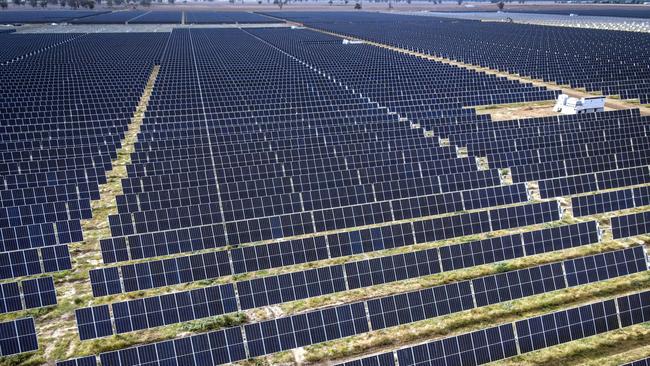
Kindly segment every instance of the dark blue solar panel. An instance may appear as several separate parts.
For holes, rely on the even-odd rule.
[[[619,328],[615,300],[606,301],[561,311],[515,322],[520,352],[525,353],[544,348],[599,334]]]
[[[564,261],[564,266],[566,273],[568,286],[574,286],[594,282],[635,273],[647,270],[647,258],[643,245],[631,248]]]
[[[57,304],[57,300],[53,277],[45,277],[41,278],[21,281],[21,285],[26,308],[28,309],[49,306]]]
[[[612,217],[611,222],[613,237],[616,239],[650,233],[650,212],[641,212],[639,213]]]
[[[96,356],[89,356],[85,357],[82,357],[68,360],[58,361],[56,362],[56,366],[96,366],[97,364],[97,360]]]
[[[80,339],[85,340],[113,335],[113,330],[108,305],[100,305],[93,307],[78,309],[75,312]]]
[[[21,319],[0,323],[0,356],[4,356],[38,350],[38,344],[34,322],[34,318],[23,318]]]
[[[411,347],[401,349],[397,351],[398,362],[400,366],[430,365],[479,365],[511,357],[517,354],[517,348],[514,331],[511,324],[507,324],[443,339]]]
[[[21,301],[20,292],[17,281],[8,283],[0,284],[0,313],[7,313],[22,310],[23,308]]]

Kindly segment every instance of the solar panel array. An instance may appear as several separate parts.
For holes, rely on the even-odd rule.
[[[161,65],[117,200],[117,212],[107,218],[111,236],[100,241],[103,264],[89,272],[94,300],[75,309],[78,336],[83,341],[121,335],[334,294],[415,279],[426,281],[440,274],[494,263],[493,274],[386,293],[243,323],[233,327],[103,352],[99,356],[102,365],[223,364],[400,326],[455,313],[645,272],[649,263],[643,245],[614,250],[552,262],[545,260],[500,272],[503,261],[600,243],[602,233],[596,220],[563,220],[563,209],[556,197],[572,195],[572,216],[587,216],[646,206],[646,183],[650,183],[646,118],[637,110],[495,122],[471,108],[478,105],[553,100],[558,92],[366,44],[346,44],[337,37],[304,29],[276,28],[176,28],[170,34],[74,34],[64,37],[25,37],[24,46],[14,34],[0,37],[10,48],[0,69],[4,95],[0,104],[2,144],[0,226],[0,280],[0,312],[7,313],[57,304],[53,278],[40,275],[72,268],[69,244],[83,240],[80,221],[92,217],[90,201],[97,199],[154,65]],[[350,365],[486,363],[645,321],[648,296],[644,293],[523,320],[354,361]],[[33,318],[0,324],[15,331],[0,340],[1,355],[38,349]],[[647,213],[618,214],[610,214],[614,239],[649,233]],[[185,22],[256,22],[267,17],[248,13],[186,12]],[[180,23],[184,14],[179,11],[138,12],[128,23]],[[356,25],[331,19],[322,24],[368,30],[387,22],[387,15],[364,14]],[[88,22],[121,22],[129,12],[90,16]],[[97,365],[96,355],[57,362],[67,366]],[[532,195],[530,181],[539,182],[541,201]],[[65,71],[48,60],[74,64]],[[405,27],[425,26],[408,20]],[[65,86],[56,84],[63,74]]]
[[[573,5],[564,5],[560,8],[546,6],[542,5],[542,6],[512,9],[512,7],[508,8],[507,12],[514,13],[554,14],[565,15],[575,14],[579,16],[595,16],[612,17],[637,18],[650,19],[650,10],[642,7],[609,6],[607,7],[585,7]]]
[[[373,304],[353,303],[282,318],[156,343],[100,354],[102,365],[138,365],[175,359],[179,363],[183,358],[195,364],[221,364],[364,333],[383,328],[381,324],[372,321]],[[488,352],[484,349],[486,341],[472,342],[458,342],[462,339],[473,339],[462,335],[452,341],[458,343],[451,350],[457,349],[459,343],[466,348],[463,352],[439,352],[422,351],[432,346],[436,348],[445,345],[450,339],[439,340],[424,346],[418,346],[397,350],[399,364],[418,364],[428,357],[433,364],[456,358],[465,353],[470,357],[464,364],[480,364],[521,354],[643,322],[650,320],[650,293],[644,292],[518,321],[510,324],[473,332],[474,336],[491,338],[492,351]],[[473,308],[472,296],[462,294],[473,291],[467,281],[461,286],[447,285],[415,293],[430,292],[425,299],[404,294],[396,308],[379,310],[382,316],[404,319],[401,323],[389,323],[393,326]],[[644,253],[642,258],[637,258],[632,261],[647,266]],[[513,284],[503,283],[503,289],[513,291]],[[553,278],[539,278],[537,282],[554,282]],[[370,311],[371,322],[367,319],[366,308]],[[520,270],[504,274],[515,274],[520,275]],[[555,282],[562,287],[563,280]],[[504,332],[501,337],[495,336],[500,332]],[[390,359],[384,354],[381,359]],[[472,357],[478,357],[471,362]]]
[[[215,11],[185,11],[185,24],[242,24],[253,23],[257,24],[272,23],[280,23],[283,21],[250,12],[232,11],[213,12]]]
[[[90,274],[93,293],[96,297],[143,290],[215,278],[302,263],[412,245],[417,244],[414,238],[409,224],[400,224],[392,231],[377,229],[364,230],[359,236],[347,233],[333,234],[322,237],[293,240],[285,242],[234,249],[228,253],[224,251],[159,260],[91,270]],[[417,261],[417,255],[439,257],[441,271],[448,271],[530,255],[565,249],[598,242],[600,237],[597,222],[592,221],[470,242],[412,253],[405,256],[396,255],[346,265],[343,270],[347,272],[347,268],[358,273],[358,267],[368,268],[381,261],[401,263],[406,260]],[[279,248],[285,248],[281,253]]]
[[[569,309],[546,314],[455,336],[445,338],[414,346],[399,349],[393,352],[340,364],[345,366],[374,365],[380,360],[388,365],[393,364],[396,358],[399,365],[447,365],[451,364],[478,365],[496,361],[579,339],[590,337],[650,320],[650,292],[642,292]]]
[[[130,10],[126,11],[116,11],[107,13],[103,13],[81,18],[74,19],[69,21],[69,23],[74,24],[123,24],[127,23],[131,20],[138,18],[150,12],[149,11],[137,10]]]
[[[0,323],[0,356],[5,356],[38,350],[38,344],[34,322],[34,318],[23,318]]]
[[[1,313],[6,313],[58,305],[54,277],[28,277],[72,269],[69,244],[82,241],[81,220],[92,218],[91,200],[99,199],[99,185],[106,182],[106,172],[112,169],[112,164],[150,74],[162,51],[167,36],[135,33],[118,37],[110,34],[58,34],[36,35],[11,34],[0,36],[2,59],[5,63],[0,68],[0,82],[2,86],[0,108],[2,147],[0,202],[0,280],[14,280],[2,283]],[[4,338],[0,343],[3,355],[37,350],[34,322],[32,318],[8,323],[2,326],[15,328],[12,333],[0,332]]]
[[[119,334],[291,301],[411,278],[440,273],[439,263],[435,249],[418,252],[339,265],[222,285],[115,303],[111,306],[116,333]],[[638,246],[633,248],[569,260],[562,262],[514,271],[414,292],[370,300],[361,308],[367,308],[371,327],[375,330],[524,297],[640,272],[647,270],[647,259],[643,247]],[[107,305],[100,306],[78,310],[78,324],[82,339],[95,338],[112,334],[107,324],[105,333],[95,333],[91,323],[110,324]],[[102,315],[98,320],[95,314],[101,311]]]
[[[602,30],[539,26],[513,23],[469,21],[453,19],[373,13],[307,12],[274,12],[269,14],[278,17],[307,24],[312,27],[424,53],[543,80],[610,95],[619,95],[625,99],[638,99],[645,104],[650,103],[648,56],[648,39],[644,33],[607,31]]]
[[[0,24],[27,23],[49,23],[56,22],[56,23],[107,13],[109,11],[95,11],[73,10],[21,10],[17,11],[13,10],[3,10],[0,14]]]
[[[183,16],[183,12],[179,10],[152,10],[140,16],[134,17],[128,20],[129,24],[181,24]]]
[[[40,278],[30,279],[19,282],[7,282],[0,284],[0,313],[8,313],[18,311],[25,309],[30,309],[56,305],[57,301],[53,278],[51,277],[44,277]]]

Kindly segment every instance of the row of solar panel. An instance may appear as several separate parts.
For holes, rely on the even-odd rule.
[[[268,269],[277,268],[364,253],[413,245],[418,243],[411,224],[399,224],[380,228],[372,228],[350,233],[346,232],[310,238],[298,239],[221,251],[124,265],[119,267],[110,267],[91,270],[89,274],[94,297],[145,290]],[[433,249],[432,255],[440,258],[441,271],[449,271],[489,263],[595,243],[599,241],[600,233],[596,221],[585,222],[458,244]],[[381,260],[375,259],[371,263]]]
[[[439,259],[435,250],[428,250],[414,253],[339,265],[211,287],[113,303],[112,310],[116,333],[124,333],[276,304],[293,301],[434,274],[440,272]],[[642,245],[633,248],[569,260],[537,267],[508,272],[426,290],[380,298],[367,301],[369,319],[373,330],[399,325],[454,312],[589,283],[647,270],[647,258]],[[97,332],[97,328],[89,322],[93,308],[78,309],[80,336],[82,340],[111,335]],[[454,303],[462,304],[454,311]],[[428,301],[432,302],[433,307],[427,307]]]
[[[223,330],[100,354],[102,365],[137,365],[166,360],[173,362],[189,362],[196,365],[211,364],[222,364],[257,356],[368,332],[370,328],[363,303],[355,303],[249,325]],[[526,319],[498,328],[509,329],[511,344],[506,347],[498,341],[502,353],[495,352],[491,361],[587,337],[650,320],[650,292],[644,292]],[[485,350],[480,351],[484,342],[459,342],[455,337],[433,342],[431,348],[436,353],[429,353],[428,344],[397,350],[400,364],[414,365],[424,361],[440,363],[445,361],[443,349],[448,349],[451,356],[460,359],[459,344],[466,348],[462,353],[466,356],[476,350],[485,360]],[[470,357],[467,364],[471,365],[478,364],[474,358]],[[242,329],[246,336],[245,343],[242,334]],[[460,339],[468,338],[461,334]],[[517,337],[513,336],[516,328]]]
[[[564,121],[556,124],[545,124],[540,126],[522,127],[511,129],[498,129],[485,131],[456,134],[449,135],[450,144],[458,146],[466,146],[471,144],[483,142],[498,141],[528,137],[561,134],[565,134],[573,132],[584,132],[596,130],[607,130],[642,125],[648,121],[648,116],[630,116],[628,117],[620,117],[613,119],[599,119],[568,121]]]
[[[180,253],[272,239],[277,239],[317,232],[313,225],[311,215],[298,214],[286,216],[286,221],[278,220],[251,220],[251,222],[260,222],[260,226],[242,226],[230,227],[226,235],[222,225],[215,225],[133,236],[101,240],[100,242],[104,264]],[[557,201],[551,201],[456,215],[413,222],[416,239],[420,242],[429,242],[498,230],[532,225],[544,222],[560,220],[561,210]],[[359,219],[370,220],[375,218],[351,212],[348,216],[356,218],[354,222],[347,222],[348,227],[361,226],[370,222],[359,222]],[[392,221],[388,214],[383,222]],[[346,222],[337,221],[345,226]]]
[[[645,151],[650,144],[650,138],[645,137],[581,144],[562,145],[531,150],[523,150],[512,152],[488,155],[487,157],[490,167],[495,168],[506,168],[521,165],[527,165],[544,163],[559,160],[563,160],[575,158],[584,158],[616,153],[620,153],[638,151]]]
[[[287,159],[280,157],[284,155],[295,155],[298,151],[293,151],[289,154],[282,154],[285,150],[256,153],[231,155],[219,154],[214,157],[211,146],[203,146],[204,151],[197,153],[198,148],[192,148],[186,156],[176,156],[172,159],[150,159],[156,162],[140,163],[135,162],[128,166],[129,177],[136,177],[148,174],[162,174],[183,171],[187,165],[194,165],[198,168],[203,167],[212,167],[218,169],[223,169],[231,167],[244,167],[250,164],[271,164],[285,167],[287,174],[301,174],[302,169],[314,169],[319,166],[326,167],[335,167],[343,164],[352,169],[374,166],[377,164],[390,165],[426,160],[437,160],[457,158],[456,147],[429,147],[399,151],[387,152],[365,152],[352,155],[342,155],[339,151],[338,156],[325,153],[322,149],[312,156],[304,149],[300,157],[291,156]],[[180,155],[183,150],[174,150],[174,154]],[[170,150],[156,150],[155,152],[166,152]],[[330,146],[329,149],[336,151],[334,146]],[[334,161],[326,161],[330,159]]]
[[[245,142],[224,144],[219,142],[219,136],[194,137],[179,139],[173,139],[135,142],[135,149],[140,150],[176,149],[180,147],[212,145],[213,152],[223,154],[235,154],[240,152],[247,153],[302,148],[308,146],[333,145],[341,145],[353,143],[360,143],[387,140],[397,140],[407,142],[413,145],[428,145],[431,143],[435,144],[437,140],[424,137],[422,131],[417,129],[405,129],[403,133],[397,134],[392,131],[359,133],[343,135],[310,136],[278,140],[258,141]]]
[[[606,171],[544,180],[538,181],[541,198],[546,198],[574,195],[585,193],[650,183],[650,169],[647,165],[642,167],[630,168]]]
[[[643,212],[620,216],[612,217],[611,222],[612,230],[614,239],[624,238],[634,236],[650,233],[650,211],[645,211]]]
[[[570,132],[559,134],[516,138],[503,140],[468,143],[467,148],[468,154],[472,156],[484,156],[491,154],[510,152],[520,149],[533,149],[545,147],[550,147],[565,144],[574,144],[604,141],[608,141],[645,136],[648,136],[645,125],[631,125],[633,126],[616,127],[608,129],[579,132]]]
[[[602,90],[608,94],[617,94],[627,98],[641,98],[645,103],[648,92],[647,84],[648,74],[645,61],[647,52],[641,45],[643,41],[640,34],[629,36],[610,31],[569,28],[553,29],[540,26],[517,24],[491,24],[453,19],[436,18],[434,22],[429,17],[375,14],[371,15],[347,14],[337,15],[338,19],[331,19],[332,14],[320,13],[319,18],[299,13],[284,13],[279,17],[304,23],[312,27],[412,50],[511,73],[554,82],[561,85],[569,84],[573,88],[585,87],[588,91]],[[594,31],[600,37],[608,40],[597,49],[586,46],[589,42],[584,40],[594,38]],[[618,64],[614,73],[611,65],[597,62],[600,57],[610,57]],[[558,39],[571,39],[568,53],[566,44]],[[556,54],[550,65],[546,54]],[[460,45],[456,40],[461,36],[467,43]],[[575,59],[586,59],[579,65],[575,64]],[[542,39],[551,40],[539,46]],[[524,45],[525,50],[513,45]],[[637,75],[633,80],[630,76]]]
[[[407,197],[428,195],[496,186],[501,184],[499,170],[491,169],[407,179],[388,180],[378,183],[362,184],[358,181],[349,186],[311,190],[311,181],[302,182],[288,177],[246,182],[239,184],[230,184],[187,187],[176,189],[165,189],[134,194],[121,195],[116,197],[119,214],[142,212],[198,205],[202,203],[212,203],[221,201],[223,205],[251,201],[253,207],[264,207],[269,205],[269,201],[273,201],[295,194],[302,195],[312,205],[306,205],[304,209],[311,210],[320,208],[327,203],[320,201],[335,200],[359,203],[367,196],[367,200],[381,201]],[[345,180],[353,178],[346,173]]]
[[[13,190],[4,190],[0,191],[0,207],[6,207],[27,206],[48,203],[77,200],[95,200],[99,199],[99,188],[97,182],[90,182],[86,183],[72,184],[43,187],[26,188]]]
[[[11,142],[0,142],[0,148],[5,152],[13,151],[32,150],[48,149],[65,148],[73,146],[90,146],[94,147],[104,145],[112,145],[117,148],[121,148],[120,136],[116,135],[110,136],[90,136],[74,137],[52,140],[21,141]]]
[[[337,220],[354,220],[347,212],[356,213],[369,212],[371,207],[374,215],[382,213],[378,209],[387,208],[392,214],[392,220],[402,220],[491,207],[524,202],[528,200],[528,191],[525,183],[511,185],[481,188],[474,190],[417,196],[401,199],[375,202],[369,189],[364,198],[361,190],[353,192],[354,196],[350,196],[348,191],[338,191],[328,190],[327,193],[344,193],[345,197],[314,197],[308,194],[300,194],[296,193],[282,196],[276,196],[265,203],[262,199],[223,202],[207,203],[197,206],[186,206],[186,208],[173,208],[108,216],[112,237],[124,236],[206,225],[224,222],[226,226],[236,227],[240,221],[249,219],[287,215],[302,212],[311,212],[314,217],[314,223],[318,231],[346,228],[342,225],[327,225],[327,221],[335,212]],[[325,209],[308,209],[325,205]],[[358,202],[349,202],[353,198]],[[382,223],[376,220],[372,223]]]
[[[511,174],[514,182],[525,182],[543,180],[568,176],[600,172],[604,171],[644,166],[650,165],[650,158],[645,151],[635,151],[635,152],[601,155],[593,157],[570,159],[538,164],[515,166],[511,168]]]
[[[84,146],[72,147],[44,150],[35,150],[9,151],[0,153],[0,160],[8,162],[18,162],[45,159],[51,160],[65,157],[82,156],[89,156],[95,153],[103,154],[101,156],[110,156],[111,160],[116,159],[117,157],[117,153],[107,145],[101,145],[96,147]]]
[[[632,118],[640,116],[640,109],[625,109],[623,110],[614,110],[595,113],[571,114],[563,114],[551,116],[527,118],[498,121],[492,121],[491,115],[480,115],[467,118],[469,119],[458,118],[448,121],[440,119],[419,122],[423,128],[431,130],[434,134],[443,138],[448,138],[452,135],[465,133],[533,127],[590,121],[610,120],[615,122],[618,118]]]
[[[25,276],[30,276],[45,273],[52,273],[70,269],[72,268],[70,255],[67,245],[51,246],[38,249],[29,249],[20,251],[0,252],[0,279],[4,279],[17,278]]]
[[[15,226],[23,226],[61,221],[68,221],[86,219],[90,219],[92,215],[89,198],[84,200],[71,200],[22,206],[18,206],[0,207],[0,228],[5,228]]]
[[[68,221],[60,221],[49,223],[5,227],[0,230],[0,252],[14,251],[18,250],[29,249],[73,243],[82,241],[83,239],[80,220],[70,220]]]
[[[369,184],[437,176],[438,175],[444,176],[467,172],[477,172],[477,167],[475,157],[467,157],[448,160],[430,161],[374,167],[351,170],[344,169],[335,171],[315,174],[299,175],[289,177],[280,172],[273,173],[274,177],[263,177],[261,173],[247,181],[242,179],[229,181],[224,176],[219,177],[213,171],[203,170],[157,176],[152,176],[126,179],[122,181],[124,194],[133,194],[154,191],[167,190],[218,184],[220,188],[224,187],[223,191],[226,196],[224,200],[234,200],[239,199],[243,193],[238,193],[254,187],[262,186],[267,190],[273,188],[273,183],[281,182],[286,192],[292,185],[301,191],[318,190],[364,184]],[[444,179],[448,177],[440,177]]]
[[[506,324],[399,349],[395,351],[339,364],[341,366],[368,366],[421,365],[442,366],[452,364],[474,366],[488,363],[585,338],[648,321],[650,317],[650,292],[642,292],[625,296],[533,317]]]
[[[276,130],[284,130],[294,128],[304,128],[308,126],[321,127],[341,124],[385,122],[389,121],[398,122],[400,117],[396,114],[380,114],[381,109],[371,109],[371,110],[349,115],[343,115],[337,112],[302,115],[290,114],[266,116],[262,115],[256,116],[245,116],[234,119],[238,123],[222,124],[217,126],[211,125],[207,126],[205,131],[214,131],[214,135],[222,135],[230,133],[237,133],[250,130],[244,126],[250,125],[259,126],[253,131]],[[146,117],[147,124],[142,125],[141,133],[153,133],[159,129],[163,131],[181,129],[195,129],[205,124],[204,119],[207,113],[203,114],[199,111],[194,110],[181,112],[167,113],[163,110],[157,112],[158,117]],[[153,111],[146,116],[154,115]]]
[[[25,309],[30,309],[56,305],[57,303],[56,293],[52,277],[44,277],[40,278],[26,280],[19,282],[8,282],[0,284],[0,313],[6,313],[18,311]]]
[[[592,215],[650,205],[650,187],[645,186],[641,187],[593,194],[584,196],[572,197],[571,201],[573,214],[576,217]]]

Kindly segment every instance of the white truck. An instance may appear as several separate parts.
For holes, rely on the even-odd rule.
[[[578,98],[570,97],[565,94],[560,94],[553,109],[556,112],[564,114],[578,114],[600,112],[604,111],[605,103],[605,97],[603,96]]]

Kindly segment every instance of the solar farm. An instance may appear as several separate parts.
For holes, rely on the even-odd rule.
[[[208,10],[187,5],[131,10],[0,10],[0,17],[0,47],[0,365],[100,366],[323,365],[370,366],[578,365],[650,365],[650,39],[648,32],[495,21],[440,13],[298,9]],[[624,18],[630,11],[619,7],[609,13],[602,7],[584,14]],[[570,98],[575,114],[555,109],[557,97]],[[605,100],[597,113],[578,108],[592,100]]]

